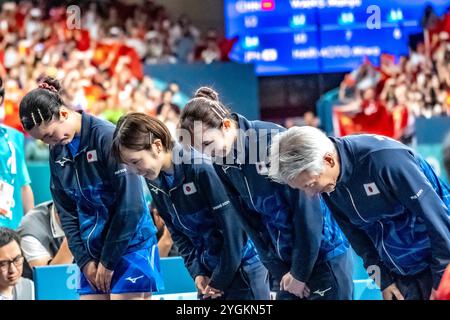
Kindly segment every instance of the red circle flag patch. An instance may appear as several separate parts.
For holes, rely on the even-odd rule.
[[[96,150],[92,150],[87,152],[87,158],[88,162],[94,162],[98,160]]]
[[[189,195],[197,192],[196,188],[193,182],[189,182],[191,183],[187,183],[183,185],[183,190],[185,195]]]

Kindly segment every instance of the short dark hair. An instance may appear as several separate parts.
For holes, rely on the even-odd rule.
[[[171,151],[174,147],[174,142],[170,132],[166,125],[161,121],[156,118],[150,116],[143,113],[131,112],[126,115],[121,117],[118,122],[113,136],[112,155],[121,162],[123,162],[120,150],[121,146],[136,151],[147,150],[151,150],[151,146],[156,139],[160,139],[164,148],[168,151]]]
[[[18,234],[18,233],[11,229],[4,227],[0,227],[0,248],[4,246],[5,246],[15,240],[20,247],[20,237]]]

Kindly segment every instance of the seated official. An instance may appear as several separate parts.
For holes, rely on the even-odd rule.
[[[49,201],[41,204],[28,212],[23,219],[17,233],[21,236],[21,245],[26,261],[24,268],[24,277],[32,279],[32,273],[31,269],[36,266],[54,265],[63,264],[69,264],[73,262],[73,256],[70,250],[63,230],[62,229],[60,220],[53,202]]]
[[[24,259],[22,251],[19,244],[20,242],[20,238],[18,234],[10,228],[0,227],[0,300],[34,300],[34,285],[32,281],[22,277]]]

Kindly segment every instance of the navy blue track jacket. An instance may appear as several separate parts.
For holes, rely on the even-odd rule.
[[[156,243],[156,230],[145,201],[142,183],[139,176],[131,172],[125,165],[118,163],[110,153],[115,126],[108,122],[82,112],[82,122],[79,151],[73,158],[68,146],[58,145],[51,148],[50,153],[51,188],[52,196],[71,250],[80,269],[91,260],[101,262],[107,269],[114,270],[123,255],[143,248],[147,248]]]
[[[255,248],[236,219],[235,209],[212,165],[211,160],[193,149],[185,150],[178,143],[173,151],[174,166],[173,185],[168,184],[164,172],[155,180],[146,180],[155,206],[166,224],[192,278],[201,275],[210,276],[212,287],[225,291],[231,283],[241,265],[248,265],[259,261]]]
[[[267,176],[268,172],[267,153],[271,141],[271,137],[287,129],[271,123],[259,121],[249,121],[240,115],[232,114],[245,134],[239,135],[234,152],[230,152],[226,159],[215,159],[216,170],[235,201],[242,207],[238,211],[242,223],[255,244],[261,259],[275,279],[280,280],[285,273],[290,272],[298,280],[307,282],[311,275],[314,266],[319,263],[327,261],[345,252],[349,246],[348,242],[323,201],[318,197],[311,198],[304,193],[273,181]]]
[[[335,191],[323,196],[333,214],[355,250],[363,259],[366,267],[379,266],[381,273],[381,290],[394,282],[393,275],[414,275],[428,268],[432,270],[434,286],[436,289],[445,269],[450,262],[450,194],[448,186],[438,178],[428,163],[410,148],[392,139],[376,135],[359,135],[340,138],[330,138],[334,143],[339,154],[341,171]]]

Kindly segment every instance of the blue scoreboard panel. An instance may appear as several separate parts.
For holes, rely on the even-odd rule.
[[[430,1],[416,0],[225,0],[226,34],[228,38],[236,38],[237,41],[230,54],[232,61],[255,64],[257,75],[273,75],[328,72],[346,72],[358,66],[365,56],[375,63],[382,52],[397,55],[408,54],[408,36],[422,31],[420,24],[426,4],[431,4],[438,15],[443,14],[450,5],[450,0],[434,0]]]

